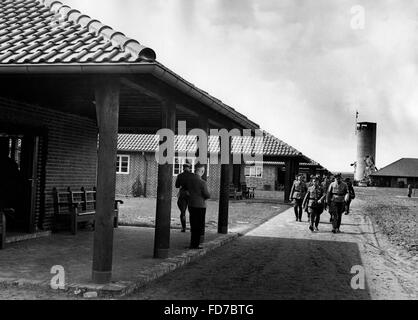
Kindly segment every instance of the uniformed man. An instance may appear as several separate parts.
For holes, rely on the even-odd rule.
[[[178,199],[177,204],[180,211],[180,219],[182,227],[181,232],[186,232],[186,212],[188,205],[190,193],[187,189],[187,182],[195,176],[191,171],[192,167],[191,164],[186,162],[183,166],[183,172],[178,175],[175,183],[175,187],[180,189],[178,195]]]
[[[312,181],[312,186],[308,188],[308,190],[305,196],[303,203],[303,207],[307,209],[310,214],[310,224],[309,229],[313,232],[315,227],[315,231],[319,231],[318,227],[320,220],[320,215],[322,214],[324,206],[323,204],[326,196],[324,191],[322,187],[319,182],[320,182],[320,178],[317,176],[315,176]]]
[[[311,187],[313,184],[313,180],[315,176],[311,174],[309,177],[309,181],[307,185],[307,188]]]
[[[325,193],[328,191],[329,187],[329,186],[332,182],[332,177],[331,175],[327,175],[321,185]],[[332,216],[331,212],[329,212],[330,216],[330,223],[332,223]],[[327,210],[327,203],[325,200],[324,209]]]
[[[345,207],[345,214],[347,215],[349,214],[351,201],[355,198],[355,192],[350,178],[346,178],[345,181],[346,185],[347,183],[348,191],[348,196],[346,196]]]
[[[302,222],[302,211],[303,213],[302,204],[303,200],[307,190],[306,184],[303,178],[303,175],[298,175],[297,180],[295,180],[292,186],[290,194],[290,200],[291,198],[294,202],[294,210],[296,218],[296,221]]]
[[[335,181],[330,184],[327,194],[327,201],[329,208],[329,210],[332,215],[332,227],[333,225],[332,233],[340,233],[340,229],[342,214],[345,210],[345,197],[348,192],[348,188],[346,184],[342,180],[341,172],[335,175]]]

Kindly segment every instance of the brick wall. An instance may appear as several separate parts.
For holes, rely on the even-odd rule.
[[[146,180],[146,197],[156,197],[157,193],[157,188],[158,166],[153,153],[148,153],[144,154],[140,152],[119,152],[120,155],[130,155],[130,174],[117,174],[116,181],[116,193],[122,195],[133,196],[132,188],[136,181],[140,181],[143,189],[144,183]],[[209,193],[210,191],[212,199],[217,199],[219,196],[220,174],[220,165],[210,165],[208,180],[207,178]],[[173,176],[172,189],[173,197],[177,195],[178,191],[175,187],[175,183],[176,177]],[[145,169],[147,166],[147,173]],[[147,174],[147,180],[145,177]],[[141,195],[143,195],[142,191]]]
[[[44,186],[40,185],[42,173],[42,161],[38,162],[38,185],[36,221],[40,221],[40,227],[47,230],[51,228],[53,215],[53,200],[52,191],[54,186],[61,190],[71,187],[73,189],[79,189],[83,186],[90,188],[96,185],[97,141],[97,129],[95,121],[75,115],[68,114],[52,110],[0,98],[0,121],[16,128],[23,127],[47,127],[47,136],[40,140],[39,160],[44,159]],[[47,153],[41,151],[43,143],[47,143]]]
[[[248,186],[251,187],[257,187],[255,188],[259,190],[263,190],[266,188],[263,186],[269,186],[270,190],[274,191],[275,189],[275,185],[277,178],[277,167],[272,165],[264,165],[263,168],[263,173],[262,178],[250,177],[246,177],[246,181]]]

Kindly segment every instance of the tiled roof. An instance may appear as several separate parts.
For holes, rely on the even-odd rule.
[[[109,63],[155,61],[155,52],[151,49],[146,47],[103,24],[57,1],[51,0],[0,0],[0,64],[20,64],[81,63]]]
[[[242,145],[242,154],[248,154],[252,153],[257,154],[262,154],[265,156],[304,156],[299,151],[273,136],[269,134],[265,133],[264,137],[257,137],[253,138],[249,137],[233,137],[232,142],[232,153],[239,153]],[[154,152],[157,150],[159,143],[159,137],[151,134],[120,134],[118,141],[118,149],[121,151],[135,151]],[[194,136],[176,136],[176,152],[193,152],[197,150],[196,137]],[[210,136],[208,146],[209,152],[219,152],[219,138],[215,136]]]
[[[403,158],[387,166],[372,174],[372,176],[380,176],[401,177],[418,177],[418,158]]]
[[[110,72],[108,66],[119,67],[118,71],[132,73],[134,67],[151,67],[146,71],[176,87],[206,104],[210,104],[212,108],[233,119],[244,127],[255,128],[259,126],[237,111],[179,76],[157,61],[155,52],[151,49],[142,45],[138,41],[131,39],[96,20],[58,1],[52,0],[0,0],[0,73],[6,74],[10,73],[49,72],[95,72],[99,71]],[[101,66],[105,68],[94,69]]]
[[[249,161],[245,163],[251,165],[256,165],[260,164],[265,165],[269,165],[284,166],[286,162],[282,161]],[[303,162],[299,163],[299,167],[321,167],[322,169],[322,166],[316,162],[312,160],[312,162]]]

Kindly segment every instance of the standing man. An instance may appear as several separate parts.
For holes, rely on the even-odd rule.
[[[325,195],[324,191],[319,183],[321,179],[317,176],[315,176],[312,181],[312,186],[309,187],[305,197],[303,201],[303,207],[307,209],[310,214],[310,224],[309,229],[313,232],[315,227],[315,231],[319,231],[318,227],[320,220],[320,215],[323,213],[324,204],[323,206]]]
[[[412,184],[409,184],[408,187],[408,197],[411,198],[412,197],[412,193],[413,189]]]
[[[301,174],[297,176],[297,180],[295,180],[292,186],[290,194],[290,198],[294,201],[294,212],[296,217],[296,221],[302,222],[302,214],[303,210],[302,207],[302,203],[306,193],[307,189],[306,184],[304,180],[302,175]],[[309,217],[309,212],[308,214],[308,219]]]
[[[202,177],[205,171],[205,165],[197,164],[195,168],[195,173],[191,178],[186,181],[185,186],[189,193],[190,194],[189,199],[190,224],[191,228],[191,238],[190,249],[203,249],[200,245],[201,233],[202,235],[205,226],[206,204],[206,200],[210,198],[210,194],[209,194],[206,181],[203,180]]]
[[[342,214],[345,209],[345,197],[348,192],[348,188],[346,184],[342,182],[342,178],[341,173],[335,174],[335,181],[330,184],[327,194],[327,201],[329,208],[329,210],[332,215],[332,227],[333,225],[332,233],[340,233],[340,229]]]
[[[178,195],[178,199],[177,204],[180,211],[180,219],[182,227],[181,232],[186,232],[186,211],[188,206],[189,198],[189,192],[186,187],[187,181],[194,177],[194,175],[191,171],[192,167],[190,163],[186,162],[183,166],[183,172],[178,175],[175,183],[175,187],[180,189]]]

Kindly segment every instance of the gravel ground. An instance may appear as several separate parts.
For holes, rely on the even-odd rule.
[[[77,300],[81,299],[74,295],[70,295],[62,292],[56,291],[50,291],[34,287],[32,288],[27,287],[23,288],[19,288],[18,286],[14,287],[4,287],[0,285],[0,300]]]
[[[400,246],[408,251],[413,255],[418,256],[418,196],[411,198],[406,197],[407,189],[389,188],[356,188],[356,194],[358,198],[364,201],[364,207],[365,213],[369,215],[384,234],[388,236],[389,240],[395,245]]]

